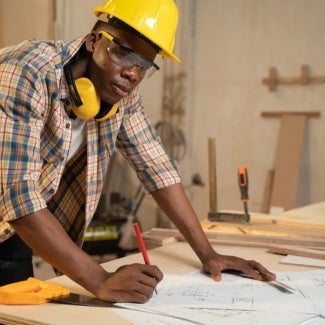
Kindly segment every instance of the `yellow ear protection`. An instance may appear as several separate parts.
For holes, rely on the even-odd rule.
[[[93,118],[100,121],[104,121],[117,113],[118,107],[118,103],[113,104],[103,103],[96,92],[95,88],[92,82],[87,78],[82,77],[75,80],[73,79],[70,64],[67,64],[64,68],[65,75],[68,85],[72,102],[72,110],[75,115],[80,118],[86,120]]]

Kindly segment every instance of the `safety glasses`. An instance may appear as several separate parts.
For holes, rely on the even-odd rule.
[[[138,67],[139,74],[141,78],[148,78],[152,76],[154,72],[160,70],[159,66],[149,60],[141,54],[121,44],[121,42],[106,31],[100,31],[100,33],[106,38],[111,41],[111,45],[107,49],[108,54],[112,62],[116,64],[125,69],[133,68],[134,67]]]

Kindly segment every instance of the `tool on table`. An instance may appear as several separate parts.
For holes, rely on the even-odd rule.
[[[217,189],[216,182],[217,184],[216,169],[216,163],[215,142],[215,138],[210,137],[208,138],[209,168],[209,189],[210,209],[208,213],[208,219],[211,221],[235,222],[245,222],[245,215],[242,213],[235,212],[217,211]]]
[[[263,283],[265,283],[279,290],[284,293],[291,294],[293,294],[296,289],[291,287],[288,285],[284,283],[277,280],[271,280],[269,281],[263,281]],[[239,274],[239,276],[250,279],[254,280],[252,277],[246,274],[242,273]],[[235,274],[236,274],[236,272],[232,273]],[[228,272],[231,273],[233,272]]]
[[[151,264],[149,258],[145,244],[141,233],[140,228],[138,223],[134,223],[133,225],[136,235],[140,250],[142,254],[145,264],[149,265]],[[155,292],[157,295],[157,291],[155,288]]]
[[[241,201],[243,202],[244,206],[244,211],[246,222],[249,223],[250,221],[250,216],[248,212],[248,202],[249,198],[248,193],[248,175],[247,170],[245,166],[240,166],[238,169],[238,181],[240,189],[241,197]]]
[[[274,281],[270,281],[266,282],[268,283],[279,290],[285,293],[287,293],[292,294],[296,289],[293,288],[289,286],[282,282],[276,281],[278,280],[272,280]]]
[[[210,209],[208,213],[208,219],[211,221],[237,222],[245,222],[245,217],[243,213],[231,212],[217,211],[217,186],[216,163],[216,157],[215,142],[215,138],[209,137],[208,139],[209,161],[209,191],[210,205]]]
[[[109,302],[103,301],[97,298],[78,294],[71,293],[69,289],[58,285],[53,284],[30,277],[26,281],[21,281],[6,285],[0,287],[0,304],[13,305],[36,305],[48,303],[56,303],[95,307],[119,307],[114,304]]]

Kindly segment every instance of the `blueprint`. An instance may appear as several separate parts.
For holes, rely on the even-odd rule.
[[[304,325],[325,325],[325,318],[313,315],[308,315],[297,313],[280,313],[272,311],[267,312],[232,310],[204,309],[197,309],[170,307],[165,307],[160,309],[152,310],[138,306],[133,309],[119,309],[114,311],[124,318],[130,320],[132,324],[139,325],[147,324],[154,325],[189,325],[193,324],[202,325],[213,325],[215,324],[230,325],[238,324],[243,325]]]
[[[290,293],[285,293],[271,283],[258,281],[229,274],[223,274],[222,281],[216,282],[204,274],[197,272],[186,275],[166,275],[157,288],[158,294],[153,296],[146,304],[117,304],[124,308],[119,311],[123,317],[128,318],[125,314],[137,312],[138,316],[133,315],[138,321],[143,317],[149,317],[152,324],[212,324],[217,320],[222,320],[222,324],[232,324],[236,323],[247,324],[302,324],[325,325],[325,270],[306,272],[277,273],[277,280],[295,289]]]

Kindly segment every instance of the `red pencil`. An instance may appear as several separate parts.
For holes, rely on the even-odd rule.
[[[140,249],[143,256],[143,257],[145,264],[150,265],[150,263],[149,259],[143,238],[140,230],[139,225],[138,223],[134,223],[133,225],[137,238],[139,246]]]
[[[140,228],[138,223],[134,223],[133,225],[137,238],[140,249],[144,260],[145,264],[150,265],[150,262],[143,238],[141,233]],[[155,292],[157,295],[157,291],[155,288]]]

